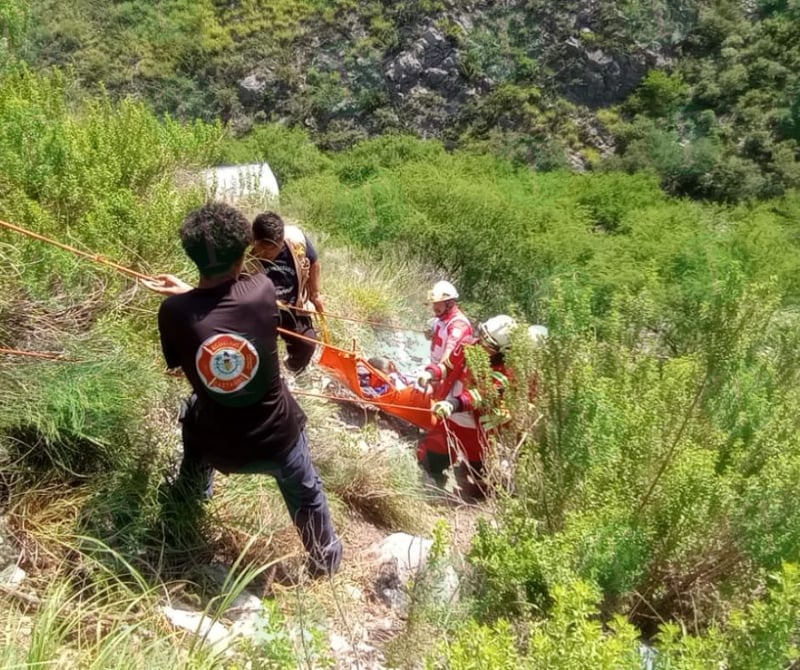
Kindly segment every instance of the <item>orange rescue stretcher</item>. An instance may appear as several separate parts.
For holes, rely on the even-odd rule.
[[[430,393],[421,390],[413,384],[399,389],[387,374],[373,366],[355,350],[351,351],[334,346],[326,342],[319,342],[322,352],[318,364],[343,384],[364,403],[373,405],[385,412],[426,430],[435,425],[436,421],[431,411],[432,400]],[[368,371],[371,377],[382,381],[380,393],[376,395],[373,390],[365,389],[359,376],[359,369]]]

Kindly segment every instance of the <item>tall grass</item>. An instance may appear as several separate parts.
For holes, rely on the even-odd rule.
[[[5,661],[4,667],[29,667],[44,665],[123,669],[149,667],[223,668],[225,646],[204,643],[203,635],[171,628],[159,605],[168,603],[177,585],[158,581],[152,582],[125,560],[123,556],[91,538],[74,537],[74,544],[85,548],[87,563],[95,563],[94,580],[81,586],[66,579],[58,580],[43,594],[34,615],[18,618],[15,626],[9,619],[0,648],[0,655]],[[222,584],[218,595],[208,601],[202,613],[210,623],[222,620],[235,599],[270,565],[246,563],[244,554],[234,561]],[[242,657],[248,648],[239,641],[231,643],[229,657]],[[117,566],[115,572],[105,568],[110,564]]]

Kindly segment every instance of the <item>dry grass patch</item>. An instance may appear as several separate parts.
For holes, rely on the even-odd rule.
[[[371,438],[369,429],[364,429],[355,435],[340,431],[321,439],[315,452],[315,460],[322,473],[326,488],[334,493],[352,509],[356,510],[366,519],[379,526],[393,531],[400,530],[419,532],[425,528],[428,515],[419,470],[413,453],[399,438],[395,444],[382,444]]]

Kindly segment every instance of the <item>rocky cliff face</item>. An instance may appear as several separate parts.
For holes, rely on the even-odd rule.
[[[438,3],[436,11],[401,11],[408,3],[398,3],[382,42],[374,39],[374,26],[354,11],[340,16],[334,24],[313,24],[294,45],[292,61],[280,63],[268,57],[254,63],[238,85],[239,106],[233,117],[244,129],[255,119],[283,120],[304,125],[331,146],[390,130],[406,130],[424,137],[456,138],[480,107],[480,101],[504,86],[535,90],[544,111],[552,98],[563,97],[577,108],[576,116],[586,118],[580,109],[591,110],[621,102],[641,81],[649,69],[668,62],[669,37],[664,35],[675,24],[665,21],[661,36],[646,46],[639,43],[625,15],[611,1],[573,0],[561,3],[546,3],[530,0],[463,2]]]

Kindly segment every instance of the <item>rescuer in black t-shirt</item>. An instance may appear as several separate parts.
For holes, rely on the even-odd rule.
[[[169,369],[180,368],[189,380],[195,393],[183,420],[184,455],[178,482],[213,493],[213,469],[228,473],[264,473],[274,476],[310,558],[309,567],[312,574],[333,574],[340,564],[342,545],[334,529],[323,487],[311,461],[305,429],[306,416],[280,378],[277,339],[279,317],[274,286],[265,273],[240,278],[245,252],[251,241],[251,227],[245,215],[225,203],[210,203],[186,216],[180,234],[184,250],[197,266],[201,277],[195,289],[173,275],[160,275],[146,286],[169,297],[162,303],[157,317],[163,353]]]

